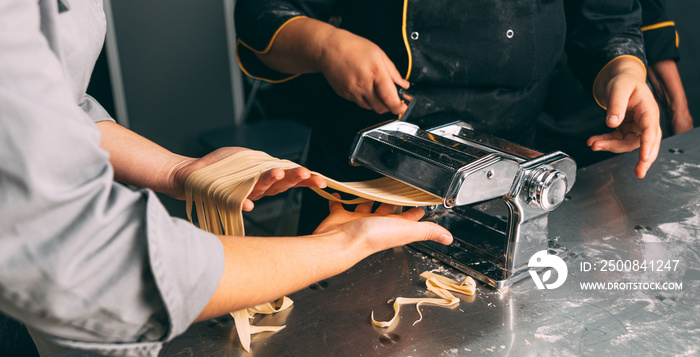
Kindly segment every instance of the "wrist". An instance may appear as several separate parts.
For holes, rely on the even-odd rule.
[[[338,46],[341,46],[345,44],[347,39],[343,39],[342,36],[347,33],[346,31],[325,23],[321,23],[321,28],[317,31],[316,50],[314,51],[315,55],[313,59],[314,66],[317,72],[323,72],[324,68],[327,67],[327,63],[332,63],[334,60],[334,54],[340,51]]]
[[[623,55],[615,58],[606,64],[601,70],[595,80],[593,86],[593,95],[595,100],[602,108],[607,109],[608,101],[608,88],[610,83],[616,78],[620,76],[628,76],[642,83],[646,83],[646,68],[640,59],[631,55]]]
[[[185,199],[185,181],[190,174],[195,171],[193,165],[197,159],[183,156],[178,156],[166,164],[165,173],[163,177],[166,177],[164,190],[161,192],[177,199]]]
[[[332,276],[348,269],[366,257],[378,251],[379,250],[373,250],[365,236],[361,231],[354,232],[354,234],[347,232],[348,226],[344,224],[339,229],[335,228],[330,230],[318,229],[308,238],[316,240],[323,246],[327,246],[331,243],[334,247],[331,250],[335,252],[333,260],[336,264],[336,271],[332,272]]]
[[[689,107],[688,109],[687,103],[669,103],[669,109],[674,119],[677,117],[686,117],[690,116]]]

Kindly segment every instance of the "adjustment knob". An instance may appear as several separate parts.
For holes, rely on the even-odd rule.
[[[544,168],[538,168],[531,176],[529,187],[529,194],[530,202],[535,204],[546,211],[550,211],[558,207],[564,200],[568,184],[566,175],[562,172],[558,170],[548,170]]]

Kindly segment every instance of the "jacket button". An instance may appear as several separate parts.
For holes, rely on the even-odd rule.
[[[417,40],[419,37],[419,33],[414,31],[414,32],[411,33],[410,36],[412,40]]]
[[[509,38],[513,38],[514,34],[514,31],[512,29],[508,29],[506,32],[506,37]]]

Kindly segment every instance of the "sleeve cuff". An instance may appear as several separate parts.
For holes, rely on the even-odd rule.
[[[87,113],[90,118],[96,123],[102,121],[109,121],[116,122],[110,115],[91,95],[85,94],[82,101],[79,104],[82,110]]]
[[[149,190],[149,199],[147,211],[148,221],[149,252],[151,267],[156,283],[166,307],[171,325],[166,340],[170,340],[185,331],[204,308],[218,286],[224,267],[224,256],[223,247],[217,237],[201,230],[184,220],[170,216],[152,191]]]

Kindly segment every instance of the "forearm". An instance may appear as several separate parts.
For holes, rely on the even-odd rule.
[[[658,82],[659,88],[654,88],[660,91],[665,97],[670,109],[673,110],[688,110],[688,105],[684,90],[675,60],[667,60],[661,61],[650,66],[650,71],[649,75],[654,77]]]
[[[650,66],[649,75],[649,79],[654,89],[655,95],[665,112],[667,117],[667,122],[673,134],[677,134],[693,129],[693,121],[689,111],[687,99],[676,64],[675,60],[667,59],[656,63]]]
[[[124,183],[143,188],[149,188],[155,191],[172,195],[176,190],[173,174],[178,168],[190,163],[193,159],[173,153],[132,131],[110,121],[96,123],[102,134],[100,146],[110,154],[110,162],[114,169],[115,180]]]
[[[290,74],[305,73],[314,73],[320,71],[320,62],[323,55],[325,43],[337,32],[344,31],[324,22],[309,18],[302,17],[294,19],[281,28],[270,48],[266,53],[258,53],[257,57],[267,66],[277,71]]]
[[[353,244],[343,232],[335,231],[320,235],[296,237],[275,237],[271,238],[251,237],[235,237],[221,236],[226,261],[223,274],[218,287],[207,305],[197,318],[198,322],[244,308],[270,301],[299,290],[317,281],[331,277],[349,268],[369,254],[363,250],[360,244]]]
[[[330,202],[330,215],[321,223],[313,236],[264,238],[246,237],[219,237],[224,247],[225,261],[224,272],[217,289],[197,319],[202,320],[261,303],[270,301],[303,288],[317,281],[328,278],[346,270],[372,253],[418,241],[430,240],[447,245],[453,241],[450,233],[439,225],[429,222],[416,222],[425,214],[421,208],[415,208],[394,216],[395,206],[383,204],[371,214],[372,202],[357,205],[355,212],[346,212],[340,202]]]

